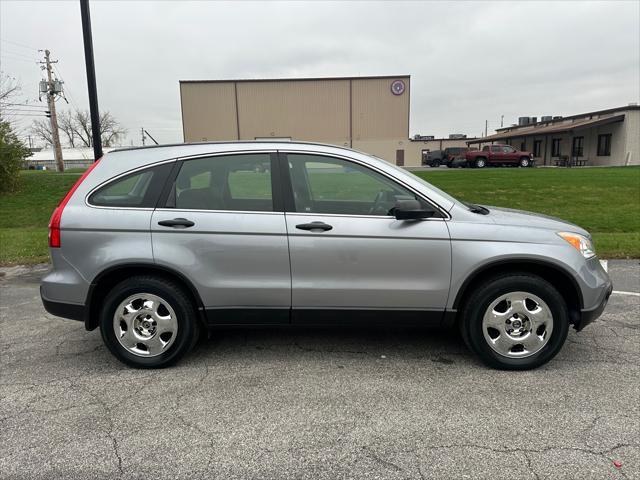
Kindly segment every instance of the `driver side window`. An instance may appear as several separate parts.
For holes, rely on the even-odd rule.
[[[356,163],[336,158],[322,156],[299,154],[287,154],[295,202],[296,212],[307,213],[389,216],[398,200],[416,199],[416,195],[388,178]]]

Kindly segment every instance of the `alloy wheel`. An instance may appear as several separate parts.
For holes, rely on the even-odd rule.
[[[505,294],[497,298],[488,306],[483,317],[482,326],[483,335],[487,343],[496,353],[509,358],[523,358],[536,354],[549,342],[553,329],[553,315],[547,304],[540,297],[527,292],[517,291]]]
[[[177,317],[173,309],[168,302],[156,295],[147,293],[137,293],[126,298],[120,303],[115,311],[113,319],[113,329],[118,342],[129,352],[137,356],[152,357],[159,355],[167,350],[172,345],[176,338],[178,329]]]

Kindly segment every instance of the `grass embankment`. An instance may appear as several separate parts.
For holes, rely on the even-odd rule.
[[[614,168],[564,169],[498,169],[445,171],[439,168],[416,173],[423,178],[460,199],[476,203],[529,210],[559,217],[580,225],[593,234],[599,256],[605,258],[640,257],[640,167],[619,167]],[[60,174],[53,172],[30,171],[22,173],[22,189],[17,193],[0,195],[0,264],[35,263],[47,261],[47,225],[52,211],[78,177],[77,173]]]
[[[602,258],[640,258],[640,167],[610,167],[612,168],[534,169],[500,168],[480,170],[470,170],[442,171],[434,169],[416,173],[421,177],[457,198],[468,202],[527,210],[555,216],[579,225],[592,233],[598,255]]]
[[[0,264],[11,264],[22,263],[27,264],[44,262],[48,261],[47,225],[54,209],[82,173],[60,173],[41,171],[24,171],[21,175],[21,188],[17,193],[0,195]]]

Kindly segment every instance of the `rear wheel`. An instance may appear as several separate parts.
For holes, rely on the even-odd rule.
[[[486,159],[484,158],[477,158],[475,162],[475,167],[478,168],[484,168],[486,165]]]
[[[120,360],[127,365],[138,368],[158,368],[168,366],[176,362],[190,350],[197,340],[199,331],[196,313],[192,300],[180,285],[164,278],[152,276],[140,276],[127,279],[115,286],[106,296],[101,311],[100,328],[103,339],[110,351]]]
[[[441,167],[440,166],[440,160],[436,160],[438,159],[431,161],[431,166],[435,168]]]
[[[469,296],[462,311],[460,327],[463,338],[471,350],[475,352],[484,363],[494,368],[509,370],[525,370],[535,368],[551,360],[560,350],[566,339],[569,327],[569,317],[567,307],[561,295],[550,283],[539,277],[526,274],[512,274],[494,278],[484,283]]]
[[[519,166],[525,168],[525,167],[529,167],[531,162],[530,159],[531,158],[523,157],[522,157],[519,162]]]

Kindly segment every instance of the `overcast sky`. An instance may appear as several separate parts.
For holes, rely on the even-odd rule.
[[[182,79],[214,79],[394,75],[411,74],[411,114],[410,133],[441,136],[456,132],[479,136],[488,118],[490,131],[499,126],[503,114],[505,125],[516,122],[518,116],[567,115],[624,105],[640,100],[640,2],[470,2],[232,2],[196,2],[174,1],[118,2],[93,0],[91,10],[100,110],[109,110],[130,131],[125,144],[140,143],[139,127],[144,126],[160,143],[182,141],[178,82]],[[39,56],[37,49],[50,48],[72,106],[88,107],[79,2],[36,2],[0,0],[0,70],[20,81],[25,99],[37,101],[37,86],[42,74],[35,62]],[[32,118],[20,116],[23,128]]]

